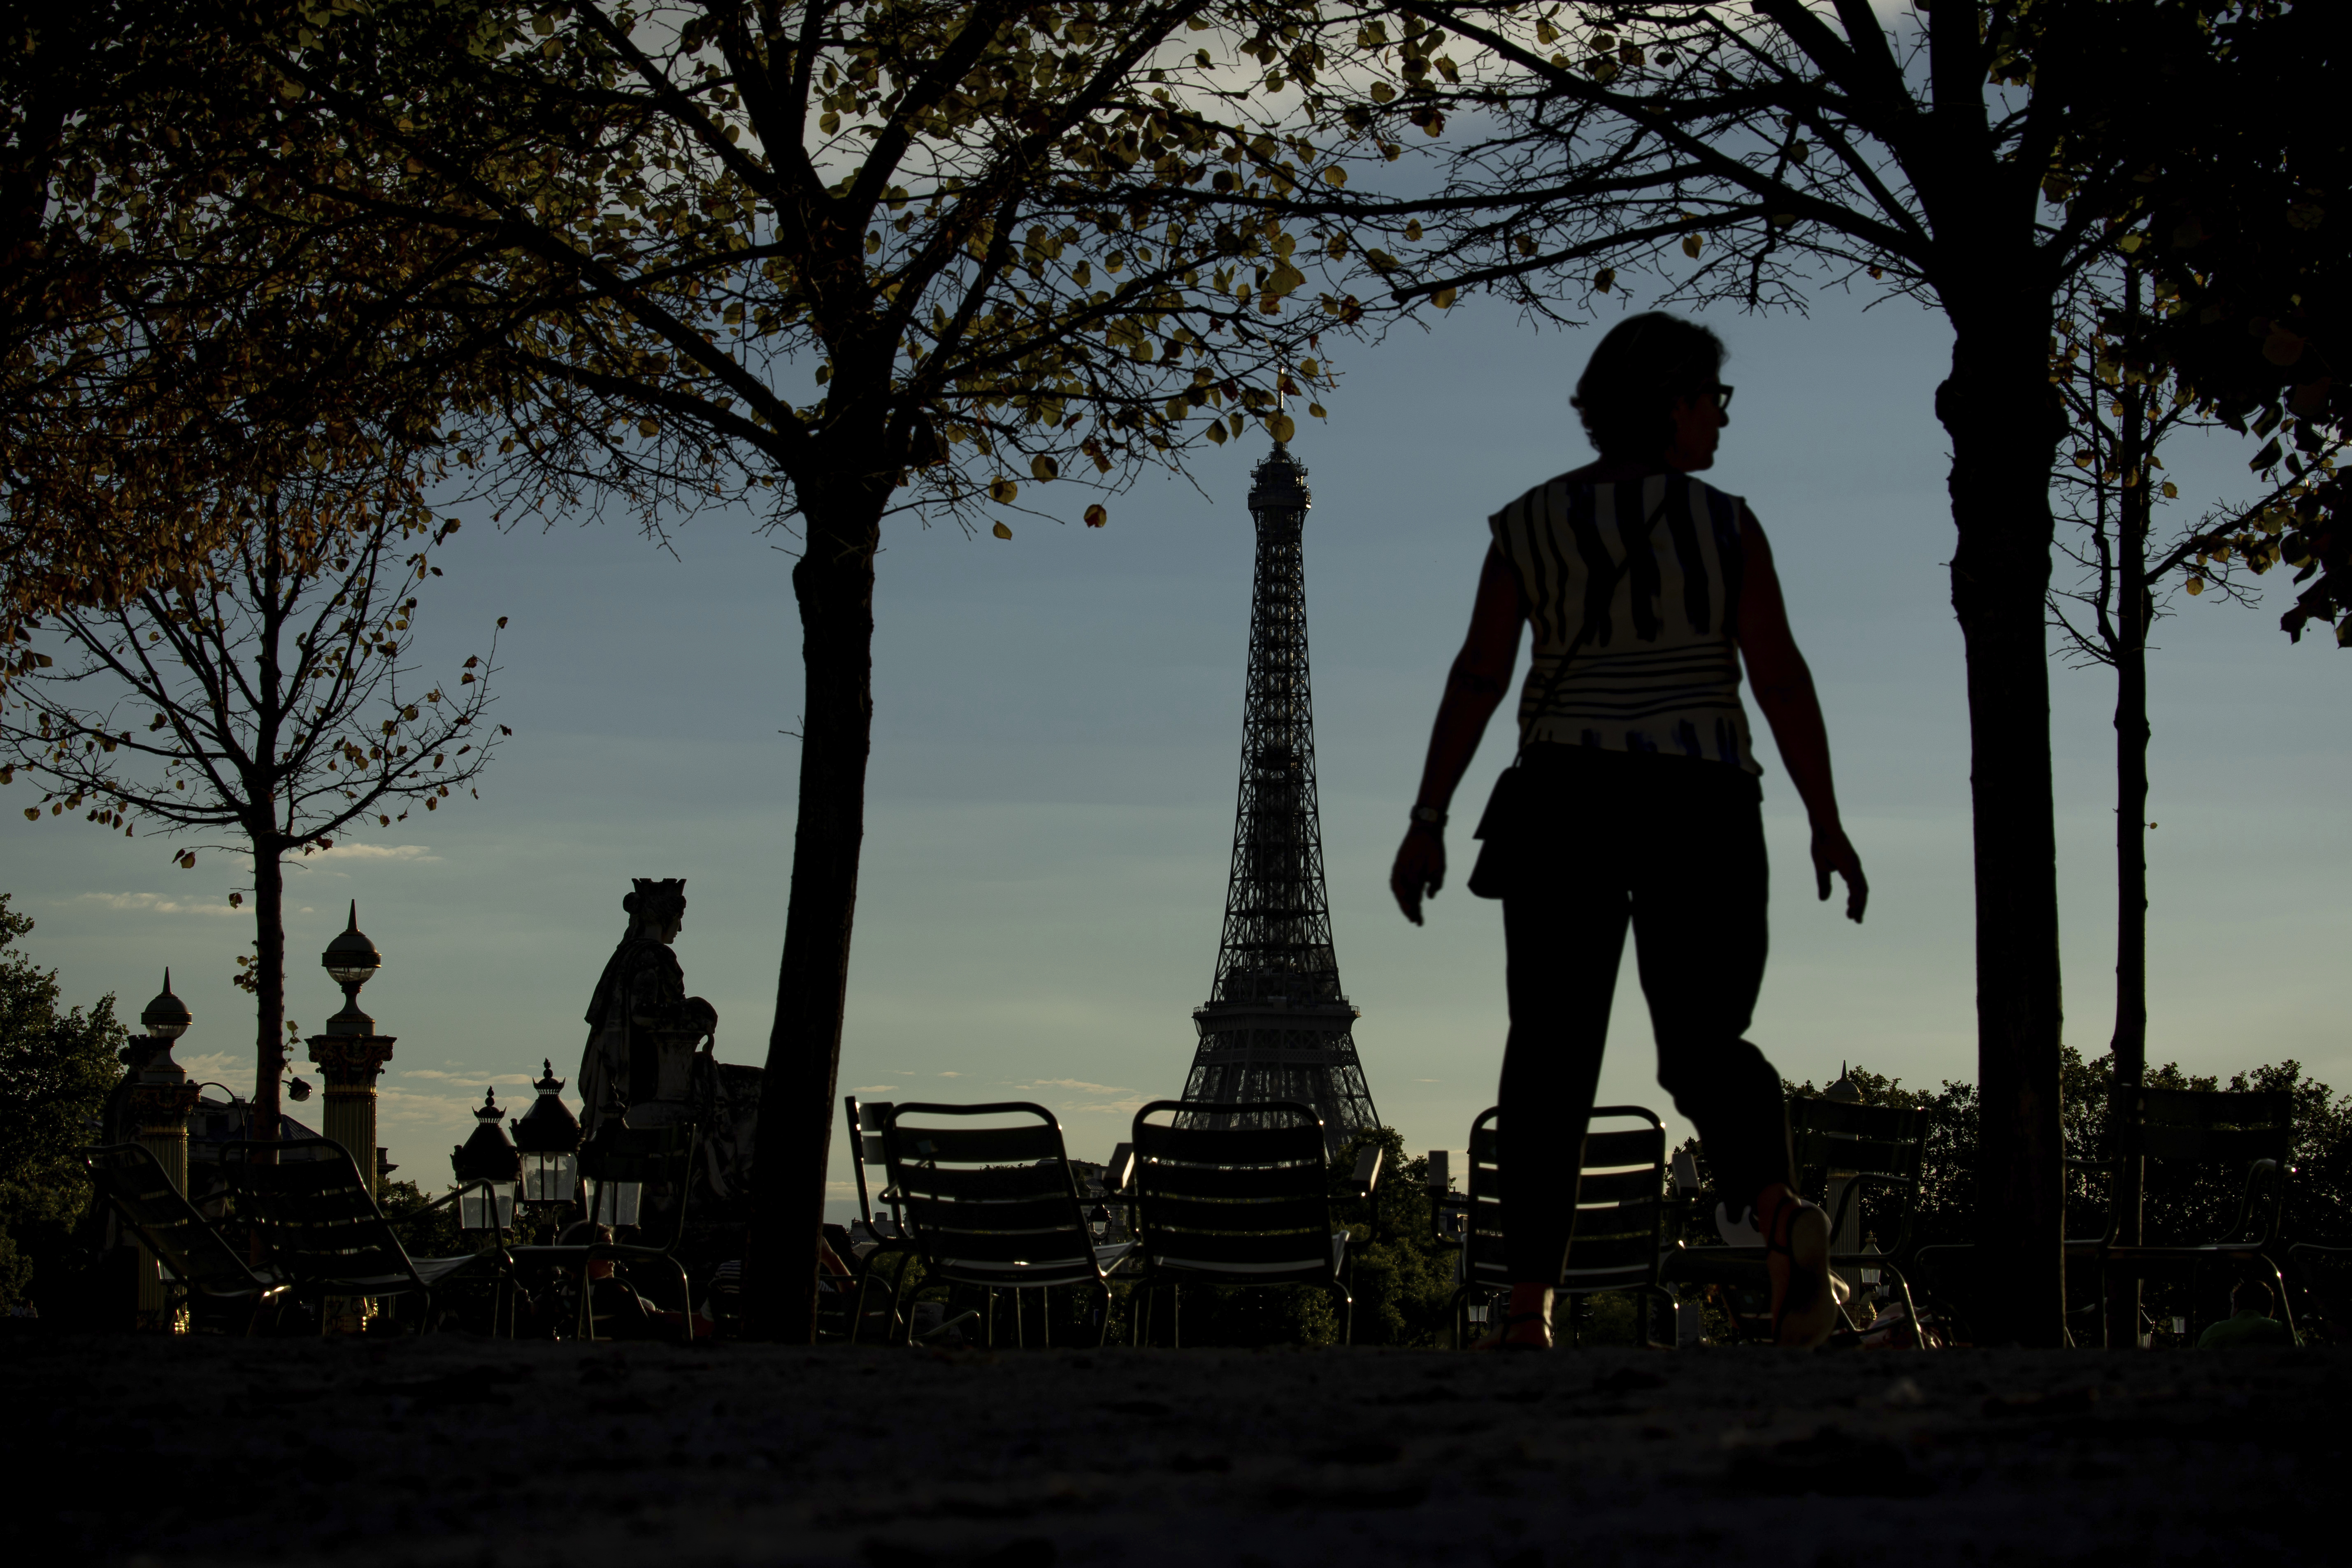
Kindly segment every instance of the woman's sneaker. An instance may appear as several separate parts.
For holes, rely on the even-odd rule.
[[[1828,1261],[1831,1234],[1827,1215],[1819,1205],[1791,1199],[1781,1203],[1771,1217],[1766,1236],[1766,1267],[1770,1284],[1775,1342],[1785,1348],[1813,1349],[1824,1342],[1839,1324],[1840,1313]]]

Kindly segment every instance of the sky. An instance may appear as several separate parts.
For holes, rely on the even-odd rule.
[[[1011,541],[898,521],[877,564],[874,753],[840,1086],[872,1098],[1036,1099],[1059,1113],[1074,1156],[1105,1158],[1140,1101],[1181,1091],[1215,958],[1234,807],[1253,550],[1246,470],[1266,449],[1255,435],[1111,501],[1107,530],[1076,525],[1091,494],[1071,489],[1063,527],[1015,516]],[[436,1191],[486,1085],[520,1110],[544,1058],[575,1079],[589,992],[623,925],[631,877],[686,877],[689,906],[677,950],[690,989],[715,1004],[721,1060],[759,1063],[772,1017],[791,857],[800,676],[788,540],[716,514],[683,526],[667,554],[618,523],[499,530],[478,516],[446,548],[417,623],[427,667],[454,668],[504,615],[495,716],[516,731],[472,801],[354,838],[289,876],[289,1016],[312,1033],[340,1001],[315,962],[352,900],[385,962],[362,1003],[399,1043],[381,1086],[382,1138],[403,1173]],[[1751,1037],[1790,1079],[1826,1085],[1848,1061],[1919,1086],[1974,1076],[1965,669],[1948,600],[1948,445],[1931,412],[1949,340],[1937,315],[1830,296],[1807,318],[1712,312],[1738,392],[1712,483],[1748,498],[1769,533],[1830,728],[1844,818],[1874,887],[1862,928],[1812,899],[1803,815],[1762,731],[1774,950]],[[1343,384],[1292,443],[1315,494],[1305,538],[1325,846],[1337,951],[1374,1101],[1411,1150],[1460,1146],[1492,1095],[1505,1030],[1499,907],[1464,893],[1468,826],[1513,742],[1494,729],[1455,801],[1456,876],[1417,930],[1385,890],[1444,673],[1465,629],[1491,510],[1590,456],[1566,401],[1597,332],[1533,329],[1480,300],[1419,331],[1333,354]],[[2150,1058],[2221,1074],[2285,1058],[2352,1089],[2352,1052],[2328,977],[2352,928],[2340,894],[2352,655],[2276,629],[2287,596],[2277,578],[2257,608],[2182,599],[2153,657]],[[176,1053],[192,1075],[251,1091],[253,1008],[229,983],[252,926],[226,900],[250,872],[226,854],[173,868],[178,842],[20,816],[35,797],[20,777],[0,813],[0,885],[39,925],[23,945],[83,1005],[112,992],[133,1017],[169,966],[196,1020]],[[2053,736],[2069,1042],[2095,1058],[2113,1026],[2113,679],[2053,661]],[[1654,1081],[1649,1028],[1627,957],[1601,1099],[1650,1105],[1686,1132]],[[2228,437],[2166,455],[2187,499],[2246,490],[2243,446]],[[830,1213],[854,1207],[845,1141],[835,1136]]]

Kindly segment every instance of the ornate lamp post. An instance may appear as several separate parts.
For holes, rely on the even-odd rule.
[[[485,1103],[475,1110],[478,1126],[466,1143],[453,1149],[452,1167],[461,1190],[458,1205],[460,1230],[499,1232],[512,1226],[517,1188],[523,1167],[522,1158],[499,1124],[507,1112],[496,1105],[493,1089],[486,1089]]]
[[[146,1034],[129,1042],[130,1102],[140,1142],[152,1152],[175,1188],[184,1194],[187,1187],[187,1117],[200,1096],[200,1089],[187,1082],[184,1070],[172,1058],[173,1043],[189,1028],[194,1019],[184,1003],[173,993],[167,969],[162,992],[142,1011],[141,1021]],[[183,1326],[170,1312],[157,1261],[140,1245],[136,1322],[141,1329],[177,1331]]]
[[[371,942],[357,929],[354,900],[346,931],[333,939],[321,956],[322,968],[344,989],[345,1007],[328,1021],[322,1033],[309,1037],[310,1059],[321,1069],[326,1085],[321,1133],[348,1150],[371,1194],[377,1194],[379,1184],[375,1081],[392,1055],[396,1037],[377,1036],[373,1020],[359,1007],[358,992],[381,966],[382,959]]]
[[[569,1205],[578,1193],[578,1151],[583,1132],[579,1122],[560,1097],[566,1082],[554,1077],[551,1061],[543,1060],[543,1077],[536,1083],[537,1099],[517,1124],[513,1139],[522,1161],[522,1200],[527,1204]]]

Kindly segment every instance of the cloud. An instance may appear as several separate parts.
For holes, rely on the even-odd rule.
[[[254,1074],[254,1059],[251,1054],[228,1051],[210,1051],[190,1055],[174,1052],[174,1058],[185,1071],[190,1083],[210,1080],[227,1087],[243,1098],[251,1092],[250,1081]]]
[[[901,1086],[891,1085],[856,1086],[848,1091],[854,1094],[877,1094],[893,1092]]]
[[[949,1070],[940,1072],[938,1076],[951,1078],[960,1078],[965,1075],[960,1072]]]
[[[118,912],[144,912],[174,915],[184,914],[226,916],[251,919],[251,910],[232,907],[225,901],[216,904],[183,901],[150,892],[133,893],[88,892],[79,896],[75,902],[96,905]]]
[[[421,845],[381,845],[342,842],[329,849],[290,858],[289,865],[314,868],[321,862],[346,860],[383,860],[418,863],[437,863],[443,858]]]
[[[1056,1079],[1008,1085],[1013,1091],[1036,1094],[1044,1090],[1061,1090],[1059,1110],[1066,1113],[1111,1113],[1130,1114],[1146,1102],[1147,1097],[1129,1088],[1096,1084],[1083,1080]]]
[[[400,1077],[465,1083],[482,1081],[481,1075],[474,1072],[459,1072],[439,1069],[399,1069]]]

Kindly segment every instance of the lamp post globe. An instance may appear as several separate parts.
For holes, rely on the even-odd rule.
[[[167,967],[162,990],[141,1012],[140,1022],[147,1036],[158,1040],[175,1040],[188,1030],[194,1020],[186,1004],[172,991],[170,973]]]

